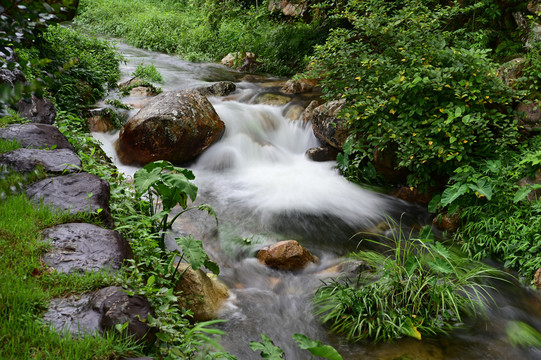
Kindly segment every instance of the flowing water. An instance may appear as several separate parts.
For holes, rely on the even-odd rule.
[[[249,341],[260,340],[259,333],[265,334],[284,350],[288,360],[310,359],[308,352],[297,347],[290,337],[296,332],[335,346],[345,359],[541,359],[541,352],[534,348],[519,349],[510,345],[505,329],[510,320],[522,320],[541,330],[540,301],[535,295],[514,285],[502,286],[499,294],[493,294],[498,304],[490,309],[488,321],[480,320],[473,322],[470,330],[460,330],[447,337],[420,341],[406,339],[390,344],[374,345],[368,344],[352,345],[327,332],[313,315],[310,298],[321,282],[337,274],[333,271],[344,255],[360,246],[358,232],[382,232],[381,224],[390,218],[408,228],[428,223],[430,218],[423,209],[396,199],[369,191],[346,181],[338,173],[333,162],[314,162],[307,159],[305,150],[319,145],[309,126],[300,121],[289,121],[283,116],[288,106],[253,105],[253,99],[262,93],[275,91],[276,79],[268,78],[253,82],[243,81],[243,75],[215,64],[192,64],[166,55],[140,50],[119,43],[118,47],[128,60],[123,69],[126,79],[139,63],[154,64],[165,78],[164,90],[193,88],[222,80],[236,81],[237,90],[231,97],[210,99],[227,128],[223,138],[204,152],[190,168],[194,171],[199,191],[197,202],[211,204],[220,219],[219,228],[213,219],[201,212],[190,212],[180,217],[173,228],[177,234],[191,234],[203,240],[208,253],[221,267],[220,279],[231,288],[232,295],[221,316],[229,321],[221,327],[228,332],[221,341],[225,348],[240,359],[260,359],[259,355],[249,349]],[[295,239],[320,258],[320,262],[296,273],[273,270],[258,263],[254,256],[258,249],[284,239]],[[104,148],[124,172],[131,174],[138,168],[121,165],[117,159],[112,146],[117,134],[95,134],[104,144]],[[305,104],[309,99],[298,98],[291,101]],[[138,99],[126,99],[137,104]]]

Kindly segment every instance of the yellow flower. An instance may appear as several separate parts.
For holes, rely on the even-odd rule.
[[[414,138],[417,134],[415,132],[411,135],[413,135]]]
[[[393,109],[392,108],[389,112],[392,114],[395,114],[396,111]]]
[[[407,60],[405,59],[400,60],[403,62],[404,62]]]
[[[354,79],[359,80],[361,79],[361,78],[359,76]]]
[[[464,145],[465,144],[468,143],[468,140],[463,140]]]
[[[431,145],[433,144],[433,141],[429,141],[428,144]]]

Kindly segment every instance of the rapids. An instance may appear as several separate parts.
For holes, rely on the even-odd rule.
[[[189,168],[194,171],[199,191],[197,202],[211,204],[220,219],[219,226],[206,214],[195,212],[186,213],[178,219],[174,227],[176,234],[191,234],[202,239],[209,254],[221,267],[220,279],[231,288],[232,295],[222,315],[228,321],[221,327],[228,332],[221,341],[224,348],[242,360],[261,358],[249,348],[249,341],[260,341],[260,332],[268,336],[285,351],[288,360],[310,359],[307,351],[299,349],[291,338],[293,333],[301,333],[335,347],[347,359],[540,359],[541,352],[534,348],[519,349],[512,346],[505,332],[506,324],[512,320],[525,321],[536,328],[541,329],[540,302],[532,293],[514,285],[503,287],[494,296],[498,305],[490,309],[488,321],[474,320],[472,330],[458,330],[450,336],[420,341],[407,339],[390,344],[349,344],[328,332],[313,315],[310,297],[324,280],[335,274],[327,270],[338,263],[344,255],[358,247],[360,238],[356,233],[376,231],[378,225],[390,218],[406,227],[428,224],[431,217],[423,209],[396,199],[364,189],[345,180],[338,172],[334,162],[312,162],[304,154],[307,149],[319,145],[309,125],[284,118],[285,106],[254,105],[250,100],[262,92],[274,92],[276,79],[269,78],[256,82],[244,81],[241,74],[216,64],[192,64],[167,55],[136,49],[121,43],[116,46],[128,60],[122,69],[126,80],[139,63],[154,64],[164,77],[163,91],[192,88],[222,80],[235,81],[238,89],[231,97],[210,99],[227,128],[223,138],[204,152]],[[264,246],[285,239],[296,239],[322,261],[296,274],[273,270],[260,265],[254,257],[257,250]],[[104,149],[123,172],[132,174],[138,169],[120,164],[112,146],[118,134],[92,134],[104,144]]]

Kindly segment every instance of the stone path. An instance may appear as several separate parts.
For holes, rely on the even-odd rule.
[[[76,214],[87,213],[108,229],[93,224],[81,223],[62,224],[43,231],[43,239],[51,243],[51,250],[42,257],[43,261],[50,267],[59,272],[74,274],[102,271],[116,271],[120,268],[125,259],[133,257],[129,243],[115,230],[109,207],[110,189],[109,183],[97,176],[80,171],[81,163],[68,140],[56,127],[46,124],[27,123],[8,126],[0,129],[0,139],[16,140],[22,144],[23,148],[0,155],[0,166],[4,166],[18,172],[31,172],[39,165],[52,176],[28,186],[25,193],[32,201]],[[60,332],[67,332],[76,336],[92,335],[115,329],[115,325],[129,322],[127,334],[150,344],[155,341],[155,334],[143,320],[153,311],[145,297],[135,295],[131,296],[119,287],[107,287],[90,294],[85,294],[67,298],[53,299],[43,319]]]

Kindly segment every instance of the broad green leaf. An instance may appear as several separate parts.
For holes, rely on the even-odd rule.
[[[432,260],[434,261],[429,261],[428,264],[432,269],[443,274],[449,274],[453,273],[453,270],[451,266],[445,261],[440,258],[436,258]]]
[[[341,360],[343,359],[336,349],[329,345],[324,345],[319,341],[315,341],[302,334],[294,334],[293,338],[298,344],[300,348],[310,351],[312,355],[321,357],[326,359],[335,360]]]
[[[404,269],[405,269],[408,276],[411,276],[418,267],[419,266],[418,257],[415,255],[411,255],[413,256],[408,257],[404,265]]]
[[[469,184],[468,187],[472,190],[478,194],[475,195],[480,195],[485,196],[487,200],[491,200],[492,194],[492,187],[490,183],[485,179],[481,178],[474,184]]]
[[[465,184],[456,184],[452,186],[447,188],[442,194],[441,201],[442,206],[446,206],[454,201],[459,197],[467,192],[468,188],[469,187]]]
[[[209,259],[208,259],[204,262],[204,266],[214,274],[217,275],[219,275],[220,271],[219,266],[213,261]]]
[[[451,255],[450,255],[449,251],[444,245],[439,242],[435,242],[435,243],[432,247],[437,253],[446,259],[449,259]]]
[[[501,165],[501,161],[499,160],[488,160],[486,163],[486,169],[493,173],[497,173],[500,171]]]
[[[196,199],[198,188],[197,186],[189,181],[187,177],[182,174],[168,173],[162,175],[163,182],[171,187],[179,191],[189,197],[193,201]]]
[[[532,190],[530,187],[526,186],[521,186],[515,194],[514,197],[513,201],[516,203],[520,202],[528,196]]]
[[[145,167],[135,172],[134,177],[134,183],[136,190],[138,194],[143,194],[147,192],[156,182],[160,180],[161,168],[154,168],[149,170]]]
[[[151,286],[155,283],[155,279],[156,280],[154,275],[153,275],[149,277],[147,281],[147,286]]]
[[[203,247],[201,240],[196,239],[195,240],[191,234],[189,237],[180,237],[175,239],[178,245],[182,249],[184,256],[193,269],[197,270],[203,266],[207,260],[207,255]]]
[[[259,351],[262,353],[260,355],[262,359],[279,360],[283,359],[284,354],[283,350],[276,346],[274,344],[270,338],[263,334],[260,334],[262,342],[250,341],[250,347],[254,352]]]
[[[438,212],[437,211],[437,207],[439,204],[441,200],[441,194],[436,194],[431,200],[428,205],[428,211],[432,213]]]

